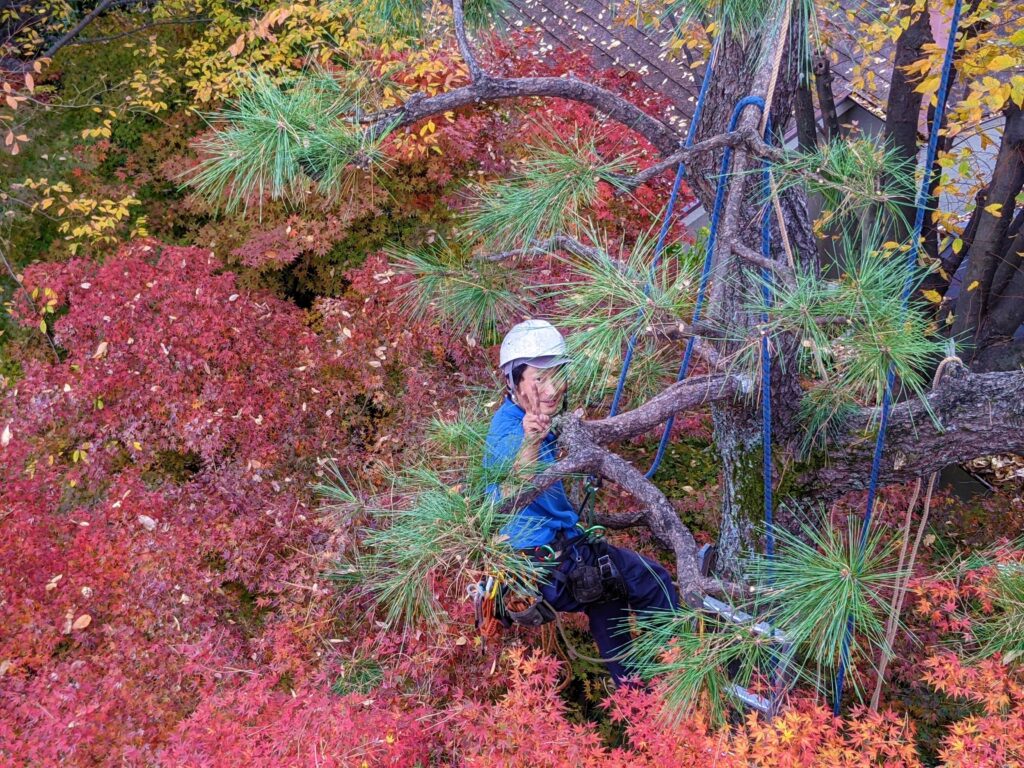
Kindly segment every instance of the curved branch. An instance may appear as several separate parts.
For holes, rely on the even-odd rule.
[[[385,130],[408,126],[432,116],[471,105],[506,100],[535,97],[561,98],[586,104],[641,134],[663,154],[669,155],[677,148],[680,137],[671,127],[646,113],[628,101],[610,91],[572,77],[537,77],[503,78],[486,77],[468,85],[430,97],[420,93],[413,94],[403,105],[362,118],[360,122],[368,124],[371,135],[377,135]]]
[[[676,554],[677,580],[682,593],[700,590],[701,577],[698,557],[698,548],[692,533],[683,523],[667,498],[658,487],[639,470],[623,458],[609,451],[604,451],[601,463],[601,474],[625,490],[642,505],[643,517],[648,527],[661,544]]]
[[[767,258],[738,241],[733,241],[731,245],[733,252],[743,260],[753,266],[769,270],[779,278],[787,288],[791,289],[795,288],[795,277],[792,270],[784,263]]]
[[[718,151],[726,147],[743,148],[759,156],[765,156],[772,148],[763,142],[753,129],[722,133],[688,147],[677,149],[660,162],[656,163],[634,175],[620,177],[617,183],[617,194],[631,191],[668,170],[672,169],[681,162],[686,162],[698,155]]]
[[[500,515],[510,515],[528,505],[552,485],[565,478],[596,473],[600,467],[601,457],[589,441],[585,441],[579,444],[571,446],[568,455],[535,475],[529,485],[522,488],[519,492],[504,499],[496,511]]]
[[[41,58],[52,59],[55,54],[62,48],[68,44],[113,4],[114,0],[100,0],[94,8],[87,14],[73,27],[48,47],[46,51],[42,54]]]

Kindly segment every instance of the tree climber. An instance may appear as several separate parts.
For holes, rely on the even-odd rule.
[[[627,648],[630,638],[627,612],[675,608],[678,604],[676,589],[668,572],[655,561],[626,549],[616,547],[579,525],[579,518],[560,481],[552,485],[514,516],[503,530],[513,548],[547,563],[545,582],[538,585],[541,595],[526,611],[508,611],[511,619],[534,626],[555,619],[555,611],[586,613],[593,636],[616,686],[631,674],[616,658]],[[563,335],[547,321],[531,319],[514,326],[502,341],[499,364],[507,384],[506,398],[492,419],[486,442],[484,466],[514,465],[516,470],[536,471],[555,461],[556,436],[551,432],[552,417],[565,408],[566,385],[560,370],[569,360]]]

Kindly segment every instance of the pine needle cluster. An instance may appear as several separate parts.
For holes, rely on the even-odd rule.
[[[609,160],[602,159],[596,151],[595,140],[578,131],[567,138],[561,138],[552,129],[549,142],[526,147],[526,156],[514,175],[477,188],[474,195],[473,206],[467,217],[468,228],[482,242],[484,249],[503,251],[528,246],[539,238],[549,238],[557,234],[577,234],[584,225],[582,212],[597,200],[600,182],[621,185],[621,176],[630,166],[630,157],[625,155]]]
[[[348,85],[356,79],[309,71],[290,83],[280,84],[260,72],[252,76],[250,86],[242,91],[234,103],[210,118],[217,130],[198,146],[203,159],[188,182],[214,205],[223,204],[229,212],[269,198],[300,202],[312,189],[329,196],[353,192],[354,185],[368,173],[386,166],[382,145],[389,131],[372,134],[342,117],[358,109],[363,97],[358,88]]]
[[[855,137],[842,138],[817,145],[809,152],[786,152],[783,160],[773,165],[780,192],[797,184],[803,184],[809,193],[818,196],[822,203],[822,213],[817,225],[820,229],[848,227],[866,218],[886,218],[892,221],[902,221],[902,204],[914,196],[914,164],[901,157],[878,136],[863,135]]]
[[[896,541],[877,528],[863,538],[860,517],[850,515],[845,530],[824,519],[819,523],[802,525],[800,536],[780,527],[776,528],[777,556],[773,558],[755,554],[747,562],[747,573],[757,584],[765,618],[791,641],[803,666],[803,675],[815,681],[830,681],[841,663],[845,665],[852,680],[856,684],[855,666],[861,662],[871,663],[885,644],[885,625],[892,612],[890,598],[902,574],[896,566]]]
[[[684,605],[674,611],[659,611],[637,615],[635,624],[640,633],[632,642],[624,663],[645,679],[658,679],[664,696],[665,714],[670,721],[679,722],[699,708],[707,712],[713,722],[723,723],[729,705],[735,701],[735,686],[747,688],[765,677],[779,660],[778,646],[767,636],[754,630],[752,624],[737,624],[695,610]]]
[[[675,373],[679,363],[679,348],[663,344],[651,330],[660,323],[670,324],[691,315],[698,284],[700,247],[671,242],[653,268],[657,233],[652,231],[640,235],[622,260],[614,258],[602,249],[595,259],[569,259],[573,277],[568,282],[544,286],[542,296],[554,299],[559,325],[567,332],[573,391],[586,403],[600,402],[614,390],[623,362],[623,352],[631,338],[636,337],[628,391],[631,402],[642,402],[662,389]],[[591,233],[592,240],[601,240]]]
[[[987,571],[984,581],[986,602],[985,610],[976,612],[971,616],[972,635],[977,649],[970,655],[978,660],[1000,654],[1004,663],[1009,664],[1024,657],[1024,562],[1021,558],[1021,552],[1024,548],[1024,540],[1017,540],[985,551],[972,553],[962,561],[953,563],[947,570],[949,577],[961,580],[972,572]]]
[[[456,243],[437,237],[434,241],[413,249],[390,248],[388,252],[395,269],[414,278],[406,286],[404,297],[411,316],[418,319],[430,316],[439,319],[450,327],[479,338],[488,344],[494,341],[513,318],[526,313],[528,291],[521,271],[511,268],[505,263],[473,258]]]
[[[432,28],[442,15],[451,14],[448,5],[436,3],[432,0],[345,0],[346,3],[359,3],[358,17],[373,20],[393,38],[396,33],[411,39],[421,39],[433,30]],[[466,26],[472,30],[482,30],[501,26],[509,11],[506,0],[464,0],[463,9]]]
[[[544,577],[533,561],[512,550],[501,531],[513,516],[499,512],[500,503],[492,493],[497,487],[513,494],[526,486],[511,465],[483,467],[486,424],[479,420],[462,419],[456,422],[435,421],[429,430],[426,451],[431,460],[388,475],[388,489],[383,493],[361,494],[352,489],[335,465],[314,489],[323,497],[325,508],[347,517],[365,521],[359,535],[360,549],[338,564],[330,576],[360,590],[385,612],[383,619],[392,628],[407,629],[420,624],[437,625],[447,616],[445,606],[455,604],[467,585],[487,576],[500,574],[505,584],[522,591]]]
[[[752,605],[737,606],[753,615],[749,621],[740,624],[683,606],[675,611],[650,613],[636,619],[642,635],[634,641],[628,663],[646,679],[659,678],[664,690],[668,716],[679,719],[701,705],[720,721],[736,685],[747,688],[759,681],[776,685],[803,678],[824,688],[842,662],[856,685],[856,665],[871,662],[885,645],[885,625],[891,613],[890,597],[901,574],[895,566],[895,544],[877,531],[861,545],[860,521],[851,516],[844,531],[824,519],[816,524],[805,524],[799,535],[778,527],[776,557],[752,556],[746,564],[756,597]],[[853,629],[851,641],[846,641],[848,627]]]
[[[944,355],[949,342],[938,335],[924,308],[912,302],[906,307],[902,299],[908,268],[903,247],[890,243],[881,246],[877,229],[863,246],[859,237],[844,237],[835,279],[824,279],[798,266],[793,287],[772,285],[772,302],[752,301],[751,310],[769,317],[764,329],[772,334],[791,333],[799,340],[798,359],[802,374],[812,383],[802,405],[807,430],[805,449],[826,448],[831,432],[853,408],[880,404],[888,385],[890,369],[904,390],[922,397],[926,391],[928,367]],[[749,348],[737,359],[754,376],[758,375],[759,363],[754,348]],[[924,271],[915,269],[910,278],[911,290],[924,278]]]
[[[993,610],[991,614],[983,615],[975,619],[973,632],[979,645],[979,656],[985,658],[1000,654],[1004,663],[1011,663],[1024,657],[1024,563],[1000,563],[995,579],[991,585]]]

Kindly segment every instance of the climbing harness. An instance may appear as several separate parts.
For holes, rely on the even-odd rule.
[[[910,248],[907,255],[906,272],[901,299],[904,312],[907,307],[912,289],[914,269],[917,265],[925,213],[927,209],[934,166],[937,153],[939,134],[946,108],[956,39],[958,33],[963,0],[955,0],[945,54],[936,105],[927,148],[923,177],[916,201],[916,213]],[[859,552],[864,552],[871,523],[878,484],[881,463],[892,400],[892,391],[895,380],[895,368],[890,364],[882,400],[878,434],[876,440],[869,481],[866,505],[859,544]],[[840,713],[849,648],[854,627],[852,614],[848,619],[840,656],[840,663],[835,682],[833,709],[835,716]]]
[[[576,525],[577,534],[555,542],[560,550],[546,544],[535,548],[528,554],[542,566],[549,567],[554,577],[564,579],[577,602],[584,605],[624,597],[626,593],[626,584],[610,556],[603,526],[596,525],[586,528]],[[537,589],[527,590],[513,589],[493,575],[484,580],[468,585],[467,592],[474,605],[475,621],[486,650],[486,641],[497,637],[503,628],[510,627],[513,623],[534,627],[542,626],[556,619],[558,615]],[[555,569],[573,549],[574,544],[587,540],[597,556],[597,564],[593,566],[579,562],[568,577]]]

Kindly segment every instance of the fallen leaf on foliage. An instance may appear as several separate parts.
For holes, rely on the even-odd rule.
[[[140,514],[137,518],[138,522],[148,531],[154,531],[157,525],[157,521],[149,516]]]
[[[2,434],[0,434],[0,446],[6,447],[10,442],[12,438],[12,433],[9,425],[5,425]]]
[[[92,617],[88,614],[83,614],[77,618],[72,625],[72,630],[84,630],[92,623]]]
[[[93,355],[93,359],[97,359],[101,358],[106,355],[108,347],[108,342],[104,340],[99,343]]]

